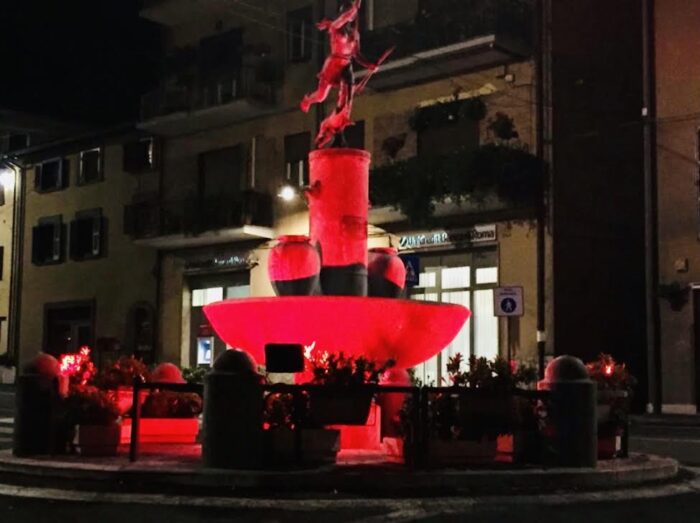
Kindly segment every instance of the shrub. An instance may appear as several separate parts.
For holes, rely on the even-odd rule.
[[[198,416],[202,411],[203,403],[202,399],[198,394],[192,393],[187,393],[165,390],[153,392],[147,396],[141,409],[142,416],[150,418],[192,418]]]
[[[93,386],[87,385],[85,386],[74,386],[71,390],[66,400],[66,407],[67,419],[71,425],[109,425],[115,422],[119,416],[119,412],[116,403],[111,399],[107,393]]]

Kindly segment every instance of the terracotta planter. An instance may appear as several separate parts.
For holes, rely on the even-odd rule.
[[[303,462],[316,464],[335,463],[336,457],[340,447],[340,431],[332,429],[305,429],[301,433],[301,448]],[[296,462],[295,441],[295,435],[293,431],[287,428],[275,428],[264,431],[264,454],[267,462],[273,464],[287,464]]]
[[[373,396],[373,391],[359,390],[340,393],[336,391],[315,390],[309,394],[309,419],[316,425],[365,425],[368,418]]]
[[[312,246],[308,237],[299,235],[280,236],[275,246],[271,249],[268,260],[268,273],[276,294],[280,296],[311,295],[318,294],[320,289],[320,279],[321,263],[318,251]]]
[[[115,390],[108,391],[109,396],[117,405],[120,415],[130,414],[133,404],[133,388],[130,386],[120,386]],[[144,391],[140,396],[140,405],[143,405],[146,397],[146,391]]]
[[[109,425],[78,425],[78,448],[81,455],[88,456],[115,456],[120,442],[121,426],[117,422]]]
[[[139,425],[139,442],[146,443],[185,444],[196,443],[199,430],[199,418],[141,418]],[[131,441],[132,420],[128,418],[123,420],[121,434],[121,443],[126,444]]]
[[[368,295],[377,297],[398,298],[402,295],[405,286],[406,274],[406,269],[404,263],[398,256],[396,248],[373,248],[369,250],[368,261]]]

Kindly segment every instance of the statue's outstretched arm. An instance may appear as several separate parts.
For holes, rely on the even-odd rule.
[[[352,22],[357,16],[361,4],[361,0],[355,0],[349,9],[343,12],[332,22],[331,27],[334,30],[339,30],[348,23]]]

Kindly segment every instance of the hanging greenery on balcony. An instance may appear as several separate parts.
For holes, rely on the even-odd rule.
[[[482,201],[489,196],[495,196],[511,207],[532,207],[541,193],[543,165],[541,160],[516,144],[502,142],[483,145],[475,149],[458,150],[450,154],[438,156],[419,156],[377,168],[372,171],[370,179],[370,196],[373,206],[391,206],[401,211],[413,225],[429,225],[435,211],[436,204],[449,199],[457,204],[467,199]]]
[[[469,99],[438,103],[429,106],[416,109],[409,122],[411,129],[415,131],[421,131],[431,127],[439,126],[465,119],[479,121],[485,118],[487,111],[486,106],[482,99],[477,97]]]

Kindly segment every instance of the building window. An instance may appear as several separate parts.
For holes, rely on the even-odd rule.
[[[56,304],[46,304],[44,315],[44,350],[48,353],[55,356],[63,354],[76,352],[83,346],[94,348],[94,315],[95,305],[93,301]]]
[[[304,8],[289,12],[287,17],[288,48],[287,53],[289,61],[296,62],[309,61],[312,55],[313,13],[311,6]]]
[[[311,143],[311,134],[308,132],[285,136],[285,180],[289,183],[293,185],[303,186],[308,185],[309,181],[308,155],[310,151]]]
[[[464,325],[451,344],[439,354],[417,367],[417,376],[427,385],[441,385],[447,378],[446,368],[449,358],[460,352],[464,358],[465,370],[469,355],[494,359],[500,354],[498,319],[494,314],[493,290],[498,284],[498,273],[497,252],[493,249],[483,249],[470,252],[439,256],[427,254],[420,257],[421,271],[419,275],[419,284],[409,291],[412,299],[465,305],[473,312],[472,319]]]
[[[35,166],[35,190],[38,192],[49,192],[63,189],[68,186],[69,160],[62,158],[58,158],[41,162]]]
[[[78,181],[80,185],[93,183],[102,180],[102,158],[101,149],[96,148],[80,152],[79,158],[80,162]]]
[[[105,255],[105,248],[107,232],[106,219],[101,215],[101,210],[82,211],[76,214],[76,219],[70,223],[70,258],[77,261],[99,258]]]
[[[36,265],[44,265],[60,263],[64,261],[65,228],[62,222],[62,216],[40,218],[38,225],[34,226],[32,232],[32,262]]]
[[[153,138],[143,138],[138,140],[125,144],[123,148],[123,167],[124,171],[135,174],[146,172],[150,172],[155,170],[155,143]]]

